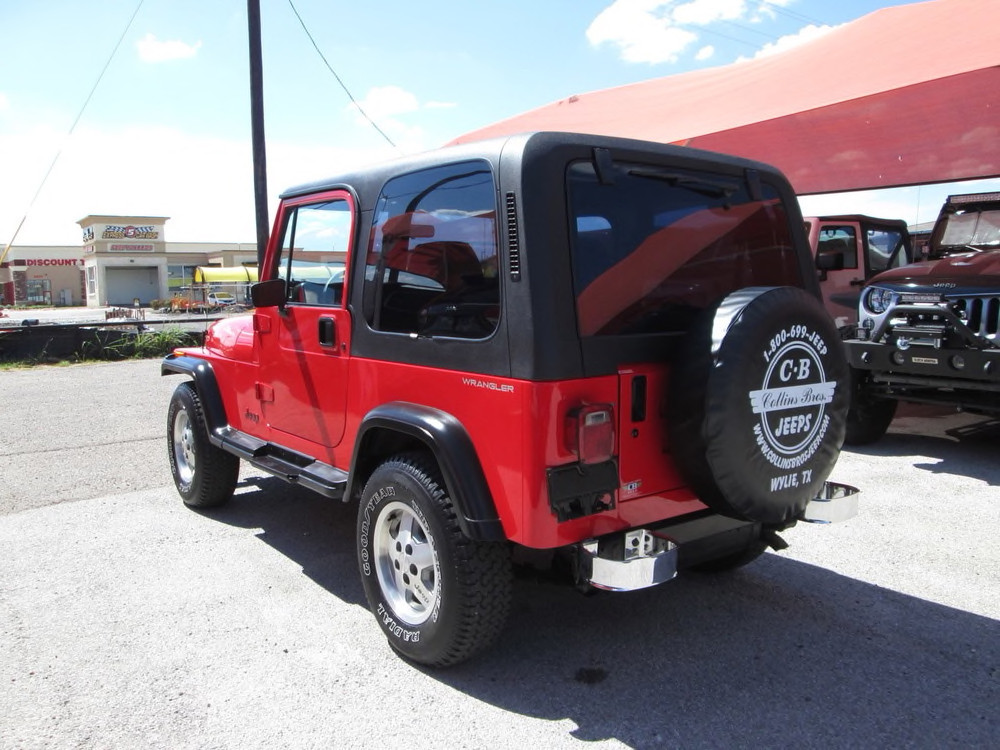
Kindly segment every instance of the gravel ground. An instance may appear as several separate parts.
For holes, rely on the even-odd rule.
[[[677,747],[996,747],[1000,729],[1000,550],[993,537],[1000,520],[999,426],[983,419],[910,409],[894,423],[889,437],[864,451],[845,452],[832,478],[862,488],[860,516],[836,526],[801,525],[783,534],[791,546],[731,575],[685,576],[649,591],[586,597],[543,580],[519,579],[509,626],[495,648],[467,665],[437,672],[413,667],[392,654],[365,605],[354,556],[354,509],[244,470],[237,497],[227,508],[200,514],[184,508],[173,489],[165,457],[165,405],[178,378],[160,378],[158,361],[0,371],[0,748],[141,748],[350,747],[370,748]]]

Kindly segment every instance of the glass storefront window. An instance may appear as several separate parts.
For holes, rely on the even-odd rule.
[[[47,279],[29,279],[26,283],[26,300],[28,304],[52,305],[51,281]]]

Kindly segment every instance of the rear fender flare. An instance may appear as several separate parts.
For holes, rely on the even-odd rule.
[[[345,498],[352,498],[361,491],[367,478],[380,462],[396,451],[386,446],[412,446],[415,441],[427,449],[437,461],[449,495],[458,513],[458,521],[464,534],[471,539],[479,541],[504,541],[506,537],[473,443],[462,423],[451,414],[426,406],[405,402],[391,402],[376,407],[364,417],[356,438]]]

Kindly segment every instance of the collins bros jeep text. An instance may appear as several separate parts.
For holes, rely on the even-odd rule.
[[[416,662],[442,666],[463,660],[496,638],[508,614],[513,562],[555,566],[573,575],[579,586],[628,591],[667,581],[679,567],[721,571],[747,562],[782,542],[776,533],[802,519],[828,522],[853,515],[857,500],[848,487],[826,483],[843,439],[848,398],[847,369],[837,331],[819,301],[813,264],[796,201],[784,177],[766,165],[685,149],[604,137],[543,133],[460,146],[290,190],[282,196],[250,314],[216,322],[201,347],[180,350],[163,361],[163,372],[190,376],[176,389],[168,414],[169,461],[184,502],[199,507],[224,504],[234,492],[240,461],[325,495],[357,504],[357,555],[365,591],[373,613],[393,648]]]

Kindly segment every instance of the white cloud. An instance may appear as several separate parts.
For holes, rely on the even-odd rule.
[[[354,112],[356,122],[360,127],[372,129],[372,122],[388,137],[396,147],[395,155],[402,153],[414,153],[427,149],[427,135],[422,127],[410,124],[407,120],[407,116],[420,111],[444,109],[456,107],[455,103],[434,101],[422,104],[413,93],[394,85],[385,86],[372,88],[358,104],[371,121],[364,117],[354,104],[348,105],[348,109]]]
[[[695,59],[698,61],[703,61],[709,59],[713,56],[715,52],[715,48],[711,45],[706,45],[699,50],[695,55]]]
[[[139,57],[143,62],[156,63],[181,59],[187,59],[195,57],[202,44],[201,41],[191,44],[178,40],[159,40],[153,33],[148,33],[136,43]]]
[[[696,41],[698,35],[675,24],[669,13],[674,3],[657,0],[616,0],[596,17],[586,31],[586,35],[591,45],[598,46],[608,43],[618,47],[622,59],[628,62],[657,64],[677,61],[684,50]]]
[[[835,26],[821,26],[809,25],[801,29],[795,34],[781,37],[776,42],[765,45],[754,55],[754,59],[764,57],[788,50],[816,39],[839,27]]]
[[[774,18],[778,15],[774,9],[775,7],[782,8],[790,5],[797,0],[768,0],[765,2],[760,2],[756,9],[756,14],[751,20],[759,20],[764,17],[769,18]]]
[[[413,112],[419,109],[419,101],[415,95],[397,86],[390,85],[372,88],[359,104],[366,114],[377,122],[379,120]]]
[[[742,18],[747,14],[747,5],[745,0],[693,0],[677,5],[673,9],[671,15],[673,20],[679,24],[689,24],[704,25],[721,20],[734,20]]]
[[[596,16],[586,31],[587,40],[595,47],[607,44],[617,47],[621,59],[626,62],[656,64],[676,62],[697,44],[707,27],[720,22],[758,23],[776,17],[775,10],[791,4],[795,0],[771,0],[765,3],[746,0],[615,0]],[[814,39],[832,27],[810,25],[795,33],[765,45],[755,56],[768,55]],[[702,44],[693,52],[693,59],[703,61],[713,57],[716,51],[714,45]],[[726,35],[737,33],[727,28]]]

